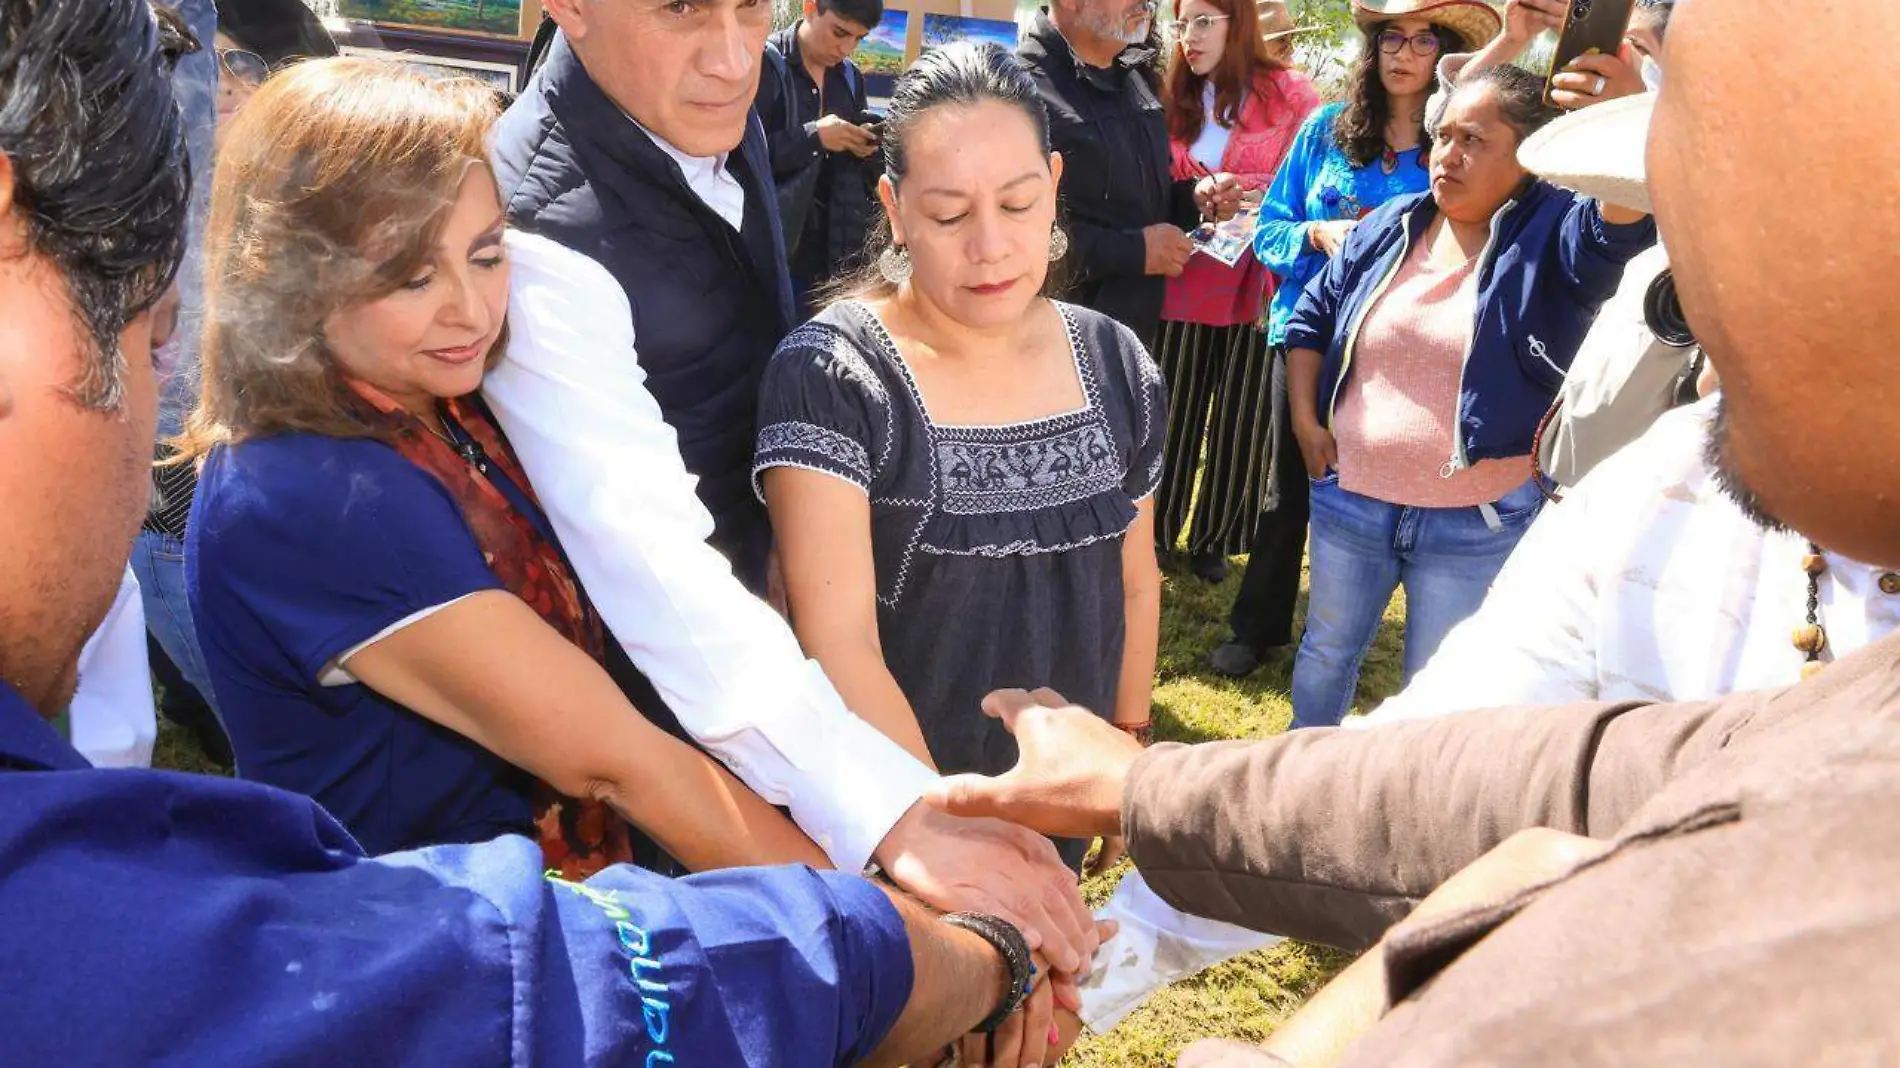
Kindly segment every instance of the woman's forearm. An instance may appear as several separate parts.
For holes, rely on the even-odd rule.
[[[1295,426],[1307,425],[1306,421],[1319,422],[1317,398],[1319,377],[1323,358],[1319,352],[1310,349],[1296,348],[1287,353],[1287,377],[1289,412]]]
[[[849,708],[907,751],[931,768],[935,767],[915,712],[885,663],[880,649],[869,639],[827,639],[800,633],[807,654],[817,660]]]
[[[1115,721],[1119,723],[1139,723],[1150,718],[1152,705],[1152,685],[1157,658],[1160,615],[1160,593],[1158,580],[1154,585],[1138,590],[1129,590],[1125,596],[1125,631],[1123,660],[1117,690]]]
[[[798,827],[711,759],[669,735],[661,735],[636,764],[599,780],[592,792],[652,838],[690,870],[697,872],[732,867],[796,863],[818,868],[831,867],[827,857]]]
[[[1161,584],[1154,546],[1153,497],[1138,504],[1138,515],[1124,539],[1122,567],[1124,603],[1124,647],[1116,694],[1115,722],[1128,724],[1139,723],[1151,718],[1153,680],[1158,650],[1160,618]]]

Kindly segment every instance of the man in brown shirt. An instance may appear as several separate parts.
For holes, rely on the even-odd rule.
[[[1118,733],[1047,693],[993,698],[1023,744],[1022,765],[998,780],[953,779],[934,798],[953,812],[1003,815],[1055,834],[1120,834],[1152,887],[1173,905],[1205,916],[1370,953],[1261,1051],[1228,1043],[1193,1049],[1182,1064],[1533,1065],[1900,1063],[1900,636],[1832,665],[1799,687],[1690,705],[1607,704],[1488,711],[1361,732],[1304,731],[1260,741],[1133,750]],[[1896,15],[1890,0],[1832,0],[1789,8],[1761,0],[1683,0],[1668,46],[1671,76],[1657,103],[1648,153],[1648,182],[1687,315],[1722,375],[1725,404],[1712,447],[1743,506],[1814,535],[1831,550],[1900,569],[1900,302],[1890,292],[1900,266],[1900,139],[1879,135],[1900,111],[1900,82],[1890,61],[1866,62],[1865,34]]]

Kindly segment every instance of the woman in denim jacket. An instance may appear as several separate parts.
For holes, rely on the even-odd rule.
[[[1516,163],[1517,144],[1556,115],[1542,101],[1542,80],[1518,68],[1500,65],[1470,76],[1452,93],[1432,140],[1430,193],[1398,198],[1364,219],[1301,297],[1286,330],[1291,418],[1312,486],[1311,587],[1306,630],[1295,664],[1292,688],[1295,727],[1338,724],[1352,704],[1360,667],[1395,587],[1406,589],[1406,678],[1425,664],[1449,628],[1476,610],[1496,573],[1543,502],[1529,459],[1534,433],[1597,311],[1619,284],[1626,262],[1656,241],[1654,223],[1640,213],[1597,204],[1533,179]]]

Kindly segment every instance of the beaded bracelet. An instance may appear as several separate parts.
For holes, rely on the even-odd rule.
[[[1030,993],[1034,968],[1029,947],[1023,935],[1014,925],[998,917],[982,913],[960,912],[942,916],[942,922],[971,932],[985,939],[1003,956],[1009,973],[1009,988],[995,1010],[971,1030],[978,1033],[991,1033],[1022,1005]]]

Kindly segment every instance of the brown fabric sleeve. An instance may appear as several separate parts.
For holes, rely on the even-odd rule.
[[[1132,767],[1123,799],[1123,822],[1129,852],[1153,889],[1171,905],[1191,913],[1285,936],[1356,950],[1369,945],[1439,883],[1520,829],[1540,826],[1599,837],[1608,836],[1671,779],[1706,759],[1770,702],[1771,694],[1750,694],[1697,705],[1588,704],[1484,711],[1357,731],[1333,729],[1304,730],[1260,741],[1155,746]]]

